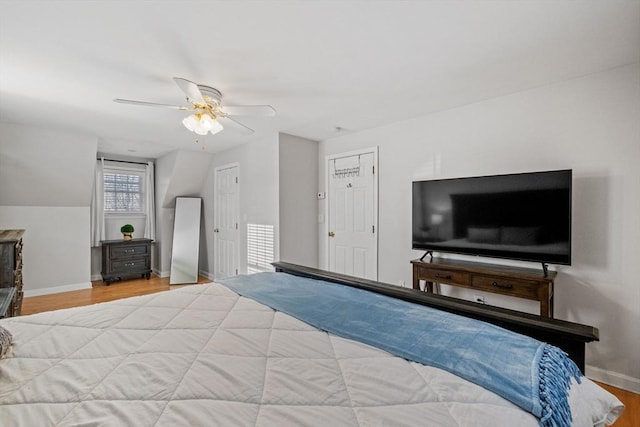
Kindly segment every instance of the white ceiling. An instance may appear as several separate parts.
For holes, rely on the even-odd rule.
[[[196,149],[195,136],[180,124],[185,112],[113,103],[113,97],[171,104],[184,104],[184,96],[171,78],[177,76],[217,88],[224,93],[223,105],[270,104],[279,112],[275,118],[246,118],[241,121],[257,131],[249,138],[226,130],[205,140],[208,151],[215,152],[280,131],[317,140],[387,124],[640,61],[640,2],[636,1],[285,1],[0,1],[0,121],[27,124],[84,133],[98,137],[100,152],[155,158],[175,149]]]

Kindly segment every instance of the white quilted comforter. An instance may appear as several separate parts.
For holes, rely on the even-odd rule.
[[[14,334],[14,343],[10,357],[0,361],[0,425],[5,426],[316,426],[375,426],[379,425],[434,426],[538,426],[535,418],[497,395],[441,370],[413,363],[360,343],[330,335],[249,299],[241,297],[222,285],[186,286],[177,290],[90,306],[1,320],[0,324]],[[588,381],[579,387],[573,387],[570,400],[576,426],[585,426],[613,420],[619,403],[614,397]]]

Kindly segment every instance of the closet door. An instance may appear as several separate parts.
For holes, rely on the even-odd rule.
[[[240,240],[239,219],[239,194],[238,165],[228,165],[216,169],[214,176],[215,181],[214,186],[214,264],[214,279],[223,278],[239,274],[239,244]]]
[[[363,152],[340,154],[328,157],[327,167],[328,185],[328,210],[329,214],[328,227],[328,263],[330,271],[373,280],[377,280],[377,181],[375,173],[376,151],[363,151]]]

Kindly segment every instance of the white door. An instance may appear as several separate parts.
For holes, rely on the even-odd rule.
[[[214,256],[215,263],[214,268],[214,279],[223,278],[238,274],[239,264],[239,232],[238,203],[239,199],[238,194],[238,165],[216,168],[214,175]]]
[[[349,153],[327,157],[328,197],[328,206],[329,216],[328,225],[329,271],[370,279],[377,280],[377,183],[375,172],[377,157],[377,151],[368,150],[358,153]]]

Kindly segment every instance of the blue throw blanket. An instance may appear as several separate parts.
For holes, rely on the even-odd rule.
[[[280,273],[262,273],[217,280],[237,293],[288,314],[322,330],[380,348],[403,358],[446,370],[498,394],[539,418],[541,426],[571,426],[571,415],[568,403],[568,392],[573,377],[580,383],[581,374],[576,365],[558,348],[490,324],[352,287]]]

